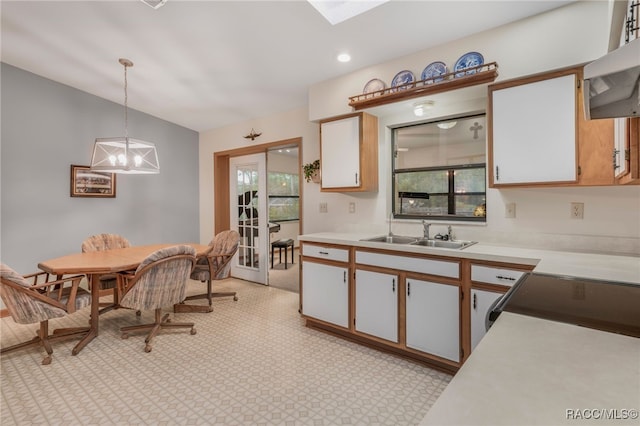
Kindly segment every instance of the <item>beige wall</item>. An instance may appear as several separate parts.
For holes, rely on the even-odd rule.
[[[610,9],[607,1],[573,3],[558,10],[382,64],[312,86],[309,90],[309,106],[295,110],[200,134],[200,232],[202,241],[208,242],[213,231],[213,152],[244,146],[248,143],[242,136],[252,128],[264,133],[255,143],[263,143],[294,137],[303,137],[302,159],[305,164],[319,158],[318,127],[314,120],[349,112],[348,97],[357,94],[371,78],[380,78],[388,84],[398,70],[411,69],[417,76],[428,63],[440,59],[451,66],[459,56],[469,51],[482,52],[486,62],[497,62],[501,80],[590,61],[608,52]],[[565,188],[487,190],[488,222],[484,225],[454,223],[454,234],[459,238],[536,247],[640,254],[640,187]],[[379,192],[363,194],[321,194],[318,184],[308,183],[303,184],[303,233],[326,231],[357,231],[386,232],[390,203],[391,134],[389,127],[417,121],[411,110],[412,101],[369,110],[379,118]],[[429,98],[437,101],[431,118],[480,111],[486,109],[486,88],[461,90]],[[398,221],[393,223],[394,232],[414,235],[422,232],[419,221]],[[569,202],[584,202],[585,212],[583,220],[569,220]],[[516,219],[504,219],[504,205],[509,202],[516,202]],[[327,202],[329,213],[319,213],[320,202]],[[356,204],[356,213],[348,213],[350,202]],[[433,232],[441,232],[442,224],[433,226]]]

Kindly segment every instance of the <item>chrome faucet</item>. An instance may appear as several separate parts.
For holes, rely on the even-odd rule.
[[[389,237],[393,236],[392,229],[392,225],[393,213],[390,213],[389,218],[389,226],[388,235]]]
[[[423,235],[426,240],[430,239],[429,232],[430,234],[430,228],[431,224],[426,222],[425,220],[422,221],[423,227]]]
[[[452,231],[452,227],[450,224],[447,228],[447,239],[448,241],[452,241],[453,239]]]

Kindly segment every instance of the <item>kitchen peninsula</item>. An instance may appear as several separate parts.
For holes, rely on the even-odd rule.
[[[321,328],[356,340],[369,338],[372,344],[410,356],[443,369],[456,373],[450,384],[423,420],[423,424],[552,424],[573,423],[581,416],[594,415],[593,409],[612,409],[604,414],[617,424],[636,424],[640,398],[640,338],[507,312],[502,313],[486,336],[472,343],[476,291],[498,291],[499,287],[509,287],[518,277],[527,272],[629,283],[640,286],[640,257],[533,249],[478,243],[461,250],[444,249],[404,244],[364,241],[375,236],[367,233],[320,233],[302,236],[303,281],[301,287],[302,312],[309,326]],[[459,304],[439,302],[427,309],[437,309],[439,304],[459,310],[437,323],[435,346],[410,347],[409,299],[417,287],[415,283],[421,280],[436,288],[446,290],[453,288],[460,291]],[[346,320],[339,326],[329,317],[318,320],[315,311],[305,311],[305,267],[315,267],[316,261],[330,267],[343,267],[344,276],[337,275],[337,282],[344,280]],[[378,274],[391,276],[394,293],[405,296],[391,298],[400,310],[390,312],[399,319],[391,324],[400,332],[390,337],[359,330],[356,325],[367,311],[359,307],[358,270],[371,275],[360,275],[369,285]],[[416,259],[427,265],[426,269],[416,272],[415,263],[404,259]],[[454,352],[438,351],[451,345],[462,350],[458,358]],[[454,318],[459,318],[459,328],[446,326]],[[377,310],[378,318],[389,314],[382,310]],[[341,301],[329,300],[333,306],[340,306]],[[435,297],[445,297],[442,292],[434,292]],[[421,322],[421,328],[429,328],[428,322]],[[491,282],[494,277],[507,282]],[[481,314],[483,318],[490,307],[486,307]],[[327,260],[317,260],[315,254]],[[366,261],[372,255],[374,262]],[[440,309],[439,315],[448,315]]]

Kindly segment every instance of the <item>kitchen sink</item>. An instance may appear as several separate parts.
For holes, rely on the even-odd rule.
[[[425,239],[419,239],[414,242],[409,244],[430,247],[444,248],[453,249],[457,249],[461,250],[472,245],[476,243],[475,241],[467,241],[457,240],[449,241],[445,240]]]
[[[376,237],[362,240],[365,241],[378,242],[382,242],[396,244],[409,244],[416,243],[419,239],[415,237],[402,236],[394,235],[388,236],[390,235],[384,235],[382,236]]]
[[[394,235],[385,235],[361,240],[363,241],[380,242],[394,244],[401,244],[416,245],[428,247],[454,249],[461,250],[476,243],[475,241],[452,240],[452,241],[432,239],[427,239],[414,237]]]

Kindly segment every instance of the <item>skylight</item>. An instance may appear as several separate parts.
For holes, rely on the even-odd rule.
[[[366,0],[368,1],[358,0],[337,1],[329,0],[308,0],[309,3],[317,10],[333,25],[337,24],[367,11],[387,2],[388,0]]]

